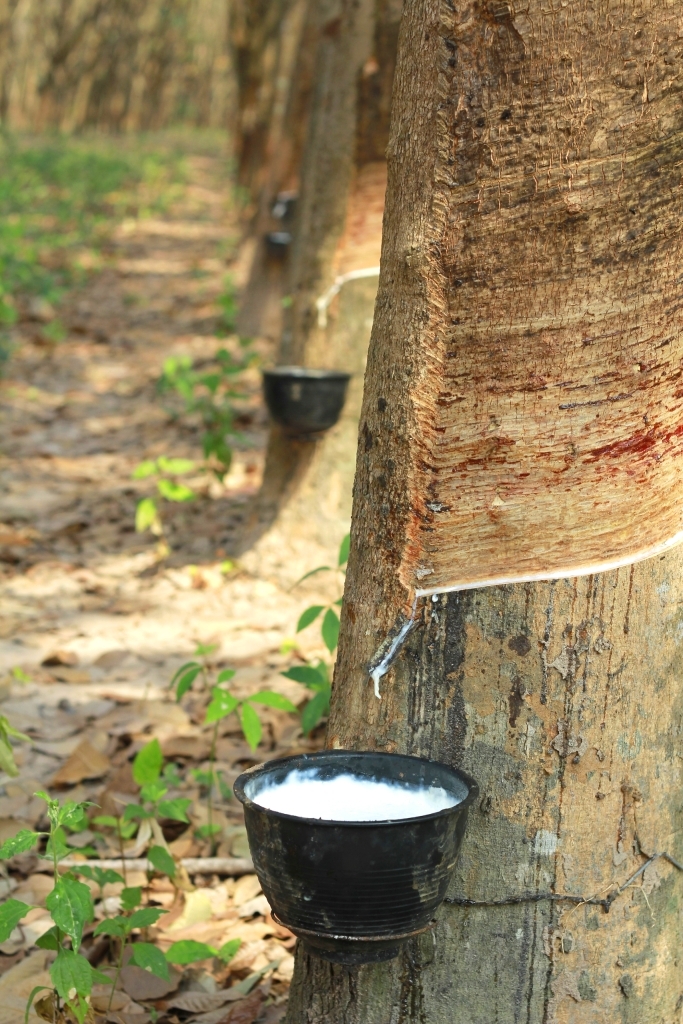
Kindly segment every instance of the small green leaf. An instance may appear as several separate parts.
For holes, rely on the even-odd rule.
[[[121,906],[124,911],[131,911],[138,907],[142,898],[142,886],[136,886],[134,887],[127,887],[122,890],[120,898],[121,900]]]
[[[162,456],[157,461],[159,468],[162,472],[174,475],[181,475],[195,471],[196,463],[191,460],[180,458],[167,458]]]
[[[58,861],[62,859],[70,852],[66,840],[66,834],[63,828],[60,826],[55,828],[49,837],[46,846],[45,855],[49,858],[56,857]]]
[[[53,984],[61,998],[73,1003],[74,993],[79,996],[86,996],[90,994],[92,987],[92,971],[91,966],[87,959],[76,952],[62,948],[50,969],[50,974]]]
[[[93,984],[99,984],[112,986],[114,983],[114,978],[92,967],[92,976]]]
[[[185,798],[176,798],[174,799],[160,802],[157,809],[159,817],[189,823],[189,819],[187,816],[187,809],[192,803],[191,799]]]
[[[5,841],[0,848],[0,859],[8,859],[16,855],[31,850],[40,837],[41,833],[28,830],[22,829],[13,837]]]
[[[146,460],[139,464],[134,470],[132,474],[132,479],[145,479],[157,473],[157,463],[153,460]]]
[[[249,701],[291,713],[296,713],[296,708],[291,701],[276,692],[264,690],[253,695],[248,698]]]
[[[49,911],[55,924],[71,938],[75,950],[80,947],[84,925],[93,920],[94,912],[92,897],[88,886],[78,881],[69,873],[56,879],[54,888],[48,895],[46,899],[46,907]]]
[[[32,989],[26,1005],[24,1019],[24,1024],[28,1024],[30,1012],[35,998],[40,991],[50,991],[50,986],[38,985]]]
[[[218,650],[218,644],[201,644],[201,643],[197,645],[195,652],[195,656],[202,657],[206,657]]]
[[[218,674],[217,681],[220,684],[231,680],[235,675],[235,670],[229,669],[225,669]]]
[[[293,667],[280,673],[285,677],[300,683],[312,689],[317,689],[326,684],[326,680],[321,674],[318,668],[310,665],[303,665]]]
[[[158,520],[158,510],[155,501],[151,498],[144,498],[137,504],[135,519],[135,528],[137,533],[142,533],[151,528]]]
[[[201,666],[193,666],[186,671],[181,677],[178,682],[176,692],[176,696],[177,702],[181,700],[185,693],[189,691],[197,677],[202,670]]]
[[[175,502],[187,502],[192,500],[196,497],[196,493],[190,488],[185,485],[169,480],[162,479],[158,481],[157,488],[161,496],[170,501]]]
[[[94,936],[105,934],[121,938],[125,938],[128,934],[130,930],[129,919],[121,915],[111,918],[106,918],[97,925],[94,931]]]
[[[0,942],[4,942],[8,940],[11,933],[16,927],[18,923],[29,911],[32,907],[22,902],[14,899],[10,899],[0,906]]]
[[[133,777],[136,783],[141,786],[146,784],[155,782],[160,777],[163,761],[163,756],[158,739],[155,738],[138,752],[133,762]]]
[[[174,878],[176,871],[176,865],[174,860],[170,853],[162,846],[152,846],[147,853],[147,858],[158,871],[166,875],[170,878]]]
[[[330,607],[324,617],[321,630],[323,640],[330,653],[333,653],[336,648],[338,643],[340,624],[339,615]]]
[[[261,739],[262,735],[262,726],[258,715],[249,703],[243,703],[240,708],[240,719],[244,736],[252,750],[256,750]]]
[[[128,822],[143,820],[152,817],[151,813],[141,806],[134,803],[130,803],[125,806],[123,813],[123,821]]]
[[[156,923],[163,914],[168,913],[164,909],[148,907],[144,907],[134,912],[128,920],[130,928],[146,928]]]
[[[189,939],[179,941],[173,944],[166,953],[166,958],[169,963],[180,965],[184,965],[210,958],[218,955],[218,951],[214,948],[204,943]]]
[[[327,571],[331,571],[331,567],[327,566],[320,566],[310,571],[300,578],[296,582],[291,589],[293,589],[306,580],[317,574],[321,572]]]
[[[218,687],[212,688],[212,700],[207,708],[205,720],[205,724],[209,724],[220,720],[236,710],[240,702],[229,692]]]
[[[163,953],[157,947],[150,943],[138,942],[133,945],[131,958],[130,962],[158,977],[166,981],[170,981],[170,973],[168,967],[168,962]]]
[[[338,566],[341,567],[347,563],[349,555],[350,545],[350,534],[347,534],[343,539],[340,546],[338,560]]]
[[[100,815],[102,816],[97,816],[92,819],[92,823],[101,827],[116,828],[119,820],[116,817],[108,815]]]
[[[122,883],[124,880],[121,874],[111,869],[91,868],[87,866],[79,867],[73,869],[75,873],[96,882],[101,889],[107,884],[111,884]]]
[[[321,691],[308,701],[301,714],[301,722],[302,730],[306,736],[312,731],[321,719],[328,714],[329,710],[330,697],[329,692]]]
[[[11,744],[6,736],[0,734],[0,770],[12,778],[16,778],[19,774],[19,770],[15,762],[13,749]]]
[[[195,830],[195,834],[198,838],[203,839],[211,838],[214,836],[219,835],[222,831],[222,827],[217,824],[207,824],[209,823],[198,826]]]
[[[312,624],[317,619],[324,609],[325,606],[321,605],[314,605],[305,610],[300,617],[298,622],[296,632],[300,632]]]
[[[240,948],[242,943],[241,939],[237,938],[227,942],[218,950],[218,957],[226,963],[233,959]]]
[[[60,929],[55,924],[51,928],[36,940],[36,946],[43,949],[57,951],[61,948],[62,942],[62,934]]]
[[[149,803],[155,804],[167,794],[168,788],[162,781],[158,780],[141,786],[140,795],[142,804]]]

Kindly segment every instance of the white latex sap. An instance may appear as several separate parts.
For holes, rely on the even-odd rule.
[[[347,773],[331,779],[321,779],[318,770],[291,772],[282,782],[263,789],[253,798],[254,802],[265,808],[296,816],[336,821],[376,821],[397,820],[428,815],[454,806],[460,802],[455,795],[440,787],[418,787],[370,780]]]

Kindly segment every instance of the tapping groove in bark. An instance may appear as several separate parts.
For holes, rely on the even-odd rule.
[[[401,572],[405,588],[426,592],[550,575],[557,577],[632,561],[683,537],[680,504],[682,458],[680,365],[683,328],[678,279],[681,256],[680,207],[683,116],[676,68],[683,57],[679,29],[680,7],[614,3],[546,9],[540,0],[513,17],[509,7],[469,2],[452,11],[448,4],[424,0],[406,12],[402,58],[397,74],[377,329],[379,359],[397,358],[404,366],[397,402],[406,418],[405,461],[410,467]],[[366,416],[369,433],[382,432],[382,418],[370,407]]]

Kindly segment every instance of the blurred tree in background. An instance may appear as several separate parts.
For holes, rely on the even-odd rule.
[[[227,0],[0,0],[0,120],[10,130],[41,130],[52,127],[68,132],[91,126],[115,130],[158,129],[177,122],[216,127],[229,123],[233,92],[229,16],[230,6]]]

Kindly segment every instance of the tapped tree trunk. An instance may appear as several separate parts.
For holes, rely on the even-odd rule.
[[[463,767],[481,786],[449,893],[433,928],[388,964],[350,970],[298,953],[286,1024],[682,1024],[683,811],[681,806],[683,709],[683,548],[602,574],[477,588],[477,559],[473,557],[468,589],[417,596],[417,626],[375,698],[368,668],[410,612],[416,592],[466,542],[467,522],[444,549],[439,517],[455,514],[439,500],[472,432],[468,408],[480,416],[482,441],[458,487],[459,512],[475,512],[472,496],[482,475],[505,465],[508,489],[529,448],[551,449],[559,421],[569,411],[577,428],[546,497],[571,508],[573,493],[563,482],[584,460],[588,474],[604,421],[618,402],[629,416],[631,396],[619,380],[625,369],[653,374],[637,392],[646,428],[677,409],[683,325],[675,276],[681,264],[680,218],[683,109],[677,75],[682,59],[683,3],[527,4],[523,13],[498,0],[417,0],[406,6],[397,62],[381,272],[361,417],[351,547],[328,739],[330,747],[406,751]],[[492,488],[488,523],[514,577],[516,550],[528,552],[534,531],[518,540],[505,527],[511,499]],[[613,369],[599,374],[604,396],[589,395],[598,374],[577,376],[577,355],[609,337]],[[615,462],[596,493],[592,544],[599,535],[619,481]],[[616,417],[613,453],[625,458],[627,478],[642,473],[643,446],[620,436]],[[678,454],[676,435],[668,435],[647,465],[654,475]],[[539,411],[534,396],[553,386],[558,397]],[[638,551],[638,529],[626,525],[622,539]],[[560,520],[557,539],[576,540]],[[608,910],[593,901],[616,893]],[[517,427],[524,441],[510,454]]]
[[[333,557],[344,534],[348,531],[362,386],[376,292],[386,180],[386,147],[402,0],[326,0],[309,8],[315,17],[316,49],[307,139],[302,158],[300,192],[289,271],[289,307],[285,319],[277,362],[346,371],[353,375],[342,419],[324,438],[313,443],[292,439],[275,426],[270,432],[263,486],[245,533],[245,548],[259,542],[247,557],[287,580],[291,564],[309,563]],[[339,280],[346,281],[321,317],[317,302]]]

